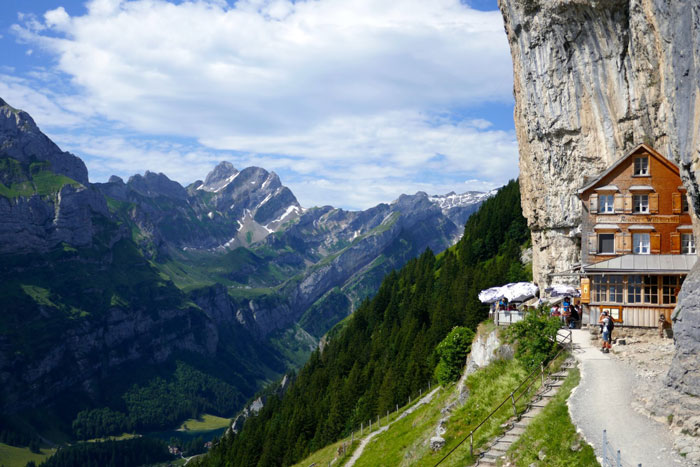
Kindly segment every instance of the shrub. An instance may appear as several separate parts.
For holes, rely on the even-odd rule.
[[[557,346],[556,335],[561,324],[559,318],[549,316],[549,311],[545,306],[530,310],[525,316],[523,320],[509,326],[505,333],[506,342],[517,343],[515,357],[529,370],[533,369],[548,357],[552,356]]]
[[[454,328],[436,348],[436,352],[439,357],[439,362],[435,370],[435,376],[440,384],[446,384],[458,380],[465,362],[466,356],[469,352],[474,336],[474,332],[466,327],[459,326]]]

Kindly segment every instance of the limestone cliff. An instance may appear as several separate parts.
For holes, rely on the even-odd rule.
[[[541,286],[551,281],[550,273],[563,270],[578,261],[580,244],[575,231],[581,216],[581,207],[575,193],[586,178],[598,173],[636,144],[646,142],[677,163],[696,213],[700,202],[698,183],[700,172],[700,69],[700,3],[668,0],[499,0],[514,64],[515,123],[520,149],[520,176],[523,208],[533,233],[534,254],[533,273]],[[677,337],[678,355],[669,377],[669,383],[688,393],[700,395],[697,379],[700,368],[696,352],[700,349],[700,306],[688,299],[683,299],[676,310],[674,328]],[[690,298],[689,289],[697,281],[689,280],[684,285],[684,297]],[[680,358],[691,353],[696,358]],[[699,276],[696,270],[690,278]]]

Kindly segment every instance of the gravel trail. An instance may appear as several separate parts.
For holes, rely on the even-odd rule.
[[[362,440],[350,459],[345,465],[347,467],[353,467],[362,454],[367,444],[376,436],[388,430],[391,425],[397,421],[398,421],[410,414],[423,405],[431,401],[436,392],[441,388],[438,386],[412,406],[407,409],[398,416],[395,420],[379,429],[369,434],[364,438]]]
[[[667,427],[635,411],[632,406],[634,391],[637,383],[635,374],[626,364],[601,352],[590,338],[590,333],[586,330],[573,330],[574,355],[579,362],[582,380],[569,399],[569,409],[572,420],[588,443],[593,446],[598,457],[602,458],[602,445],[603,429],[607,430],[608,443],[616,450],[621,450],[622,466],[667,467],[691,465],[672,450],[672,440]],[[608,459],[614,459],[614,455],[608,454]]]

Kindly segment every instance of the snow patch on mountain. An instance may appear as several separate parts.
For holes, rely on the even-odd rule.
[[[444,212],[448,209],[458,207],[464,207],[480,203],[492,196],[495,195],[498,190],[492,190],[488,192],[483,192],[471,191],[460,194],[458,194],[451,192],[445,195],[437,195],[429,196],[430,201],[438,205]]]

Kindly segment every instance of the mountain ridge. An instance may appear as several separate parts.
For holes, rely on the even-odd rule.
[[[426,194],[402,195],[393,203],[383,203],[364,211],[346,211],[329,206],[304,209],[275,173],[255,166],[239,170],[226,162],[218,164],[205,179],[185,187],[161,173],[147,171],[124,180],[114,175],[105,183],[89,183],[85,164],[73,154],[63,152],[43,134],[28,114],[5,105],[0,106],[0,252],[2,296],[11,303],[0,321],[0,378],[6,390],[0,402],[0,418],[39,407],[61,413],[62,431],[70,433],[71,416],[87,413],[76,419],[83,433],[97,432],[79,424],[95,423],[90,411],[108,407],[124,428],[156,427],[204,410],[229,416],[264,383],[280,376],[311,352],[309,345],[376,291],[382,276],[429,248],[439,252],[452,244],[461,231]],[[200,391],[218,391],[228,396],[208,402],[182,384],[182,373],[201,381]],[[163,410],[151,410],[158,400],[170,401]]]

